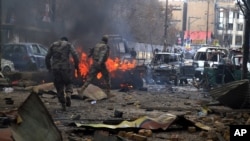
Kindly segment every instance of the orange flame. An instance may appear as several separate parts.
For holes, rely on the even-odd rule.
[[[106,65],[108,70],[111,74],[112,76],[112,72],[113,72],[119,69],[124,71],[129,70],[135,68],[136,64],[136,60],[128,61],[130,60],[121,60],[118,58],[113,58],[115,59],[108,58],[107,62],[106,60]],[[92,66],[93,61],[90,57],[89,59],[86,53],[81,51],[81,49],[76,50],[79,52],[80,52],[79,67],[80,71],[80,75],[84,77],[86,77],[89,71],[91,64]],[[98,72],[97,77],[99,80],[102,76],[102,74],[100,73],[99,74]],[[76,75],[77,77],[77,74]]]

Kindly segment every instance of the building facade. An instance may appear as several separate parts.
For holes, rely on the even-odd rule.
[[[173,21],[180,21],[176,23],[176,28],[183,34],[182,39],[184,44],[188,42],[192,44],[209,44],[220,45],[226,47],[241,47],[243,43],[244,16],[236,4],[235,0],[169,0],[169,7],[180,7],[178,11],[174,10],[172,12],[173,16],[172,17]]]

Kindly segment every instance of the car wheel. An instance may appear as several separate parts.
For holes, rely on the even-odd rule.
[[[5,74],[11,72],[11,68],[8,66],[6,66],[2,69],[2,73]]]

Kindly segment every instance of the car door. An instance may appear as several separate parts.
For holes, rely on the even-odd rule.
[[[45,69],[46,68],[45,65],[45,58],[47,51],[45,47],[41,45],[37,44],[33,44],[31,45],[32,51],[32,55],[36,63],[37,67],[37,68],[41,70],[41,69]]]

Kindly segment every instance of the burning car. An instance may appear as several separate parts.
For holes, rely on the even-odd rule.
[[[180,67],[182,64],[181,58],[181,54],[177,53],[163,52],[159,52],[155,54],[150,65],[151,66],[150,68],[152,73],[152,77],[156,84],[165,84],[163,83],[178,85],[180,69]]]

